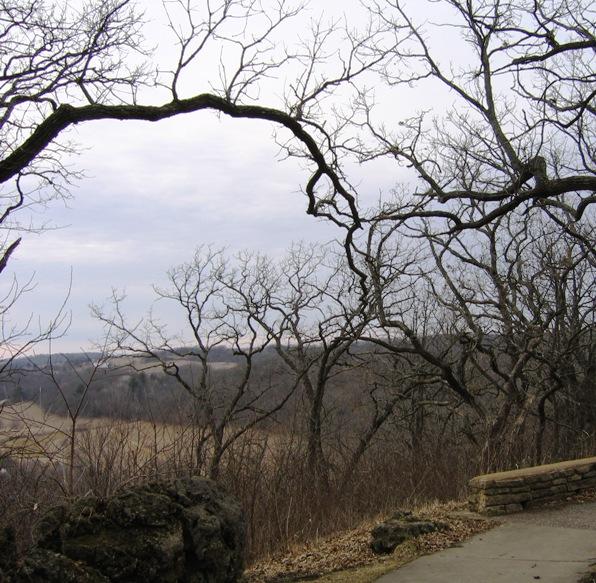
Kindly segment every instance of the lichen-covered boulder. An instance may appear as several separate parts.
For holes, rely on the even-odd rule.
[[[70,559],[63,555],[47,550],[35,548],[29,553],[20,564],[18,569],[7,576],[6,581],[12,583],[110,583],[109,579],[87,565]],[[2,577],[0,571],[0,581],[4,581]]]
[[[37,548],[29,554],[22,566],[12,576],[15,582],[29,580],[66,581],[71,579],[59,578],[32,578],[31,573],[44,567],[44,562],[36,559],[45,554],[58,572],[63,566],[67,570],[77,568],[80,573],[76,581],[166,583],[232,583],[238,580],[243,571],[244,523],[239,505],[212,481],[200,478],[188,478],[165,483],[155,483],[130,489],[108,499],[82,498],[70,505],[55,508],[46,515],[40,525],[40,535]]]
[[[407,540],[424,534],[438,530],[443,530],[448,527],[443,523],[419,519],[406,511],[399,511],[388,519],[373,528],[372,532],[371,549],[378,554],[387,554],[392,553],[397,546]]]

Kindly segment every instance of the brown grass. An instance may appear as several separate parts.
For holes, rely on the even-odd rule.
[[[387,443],[368,451],[348,489],[338,494],[333,483],[330,491],[325,491],[312,482],[309,475],[304,438],[299,421],[278,432],[254,428],[227,450],[220,468],[219,481],[242,503],[248,522],[248,556],[250,560],[294,549],[299,545],[358,525],[371,516],[435,495],[452,496],[466,471],[455,462],[460,458],[425,459],[426,468],[416,476],[410,475],[413,467],[398,445],[390,449]],[[75,443],[73,473],[70,472],[70,427],[68,418],[46,413],[34,404],[21,404],[3,410],[0,421],[0,458],[7,452],[14,466],[11,471],[13,495],[6,484],[5,499],[19,501],[10,505],[11,512],[0,513],[0,523],[31,525],[25,538],[32,539],[36,519],[47,507],[73,495],[109,496],[124,487],[147,481],[192,474],[206,475],[210,445],[203,449],[206,459],[197,459],[195,446],[202,430],[191,424],[174,424],[99,418],[79,418]],[[341,476],[343,460],[339,456],[334,462],[332,481]],[[346,559],[342,559],[341,565],[321,566],[322,571],[333,571],[346,566]],[[432,466],[433,476],[427,475]]]
[[[0,415],[0,458],[3,454],[14,456],[17,452],[20,457],[33,458],[50,463],[66,463],[67,447],[72,431],[69,418],[42,410],[37,404],[30,402],[22,402],[4,406]],[[113,439],[127,438],[127,447],[136,450],[140,463],[147,463],[158,452],[164,455],[188,434],[188,426],[165,423],[152,423],[140,420],[129,421],[106,418],[92,418],[80,417],[77,422],[77,447],[84,443],[106,438],[106,434],[112,434]]]

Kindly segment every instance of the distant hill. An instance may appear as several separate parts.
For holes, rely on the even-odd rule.
[[[60,353],[52,354],[51,357],[53,364],[59,366],[66,364],[69,362],[74,365],[82,365],[87,363],[91,360],[97,359],[101,354],[98,352],[74,352],[72,353]],[[50,358],[50,354],[40,354],[21,357],[14,360],[11,366],[16,369],[27,370],[38,368],[43,368],[49,365]]]

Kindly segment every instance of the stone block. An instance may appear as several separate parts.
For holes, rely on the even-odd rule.
[[[596,478],[590,478],[588,479],[584,479],[579,482],[579,485],[580,483],[582,489],[586,489],[596,487]]]
[[[513,494],[501,495],[486,497],[485,504],[487,506],[495,506],[520,503],[531,499],[530,493],[525,493],[521,494]]]
[[[548,482],[552,479],[552,475],[550,473],[547,473],[543,474],[537,474],[525,477],[525,482],[529,484],[538,484]]]
[[[518,486],[504,487],[493,487],[484,489],[485,494],[489,496],[507,494],[515,494],[522,493],[530,491],[530,486],[524,483]]]
[[[511,487],[522,486],[526,483],[522,477],[517,477],[519,478],[511,478],[497,481],[495,485],[498,487]]]
[[[538,490],[534,490],[532,493],[532,500],[544,498],[552,496],[562,495],[568,492],[566,485],[556,485],[551,487]]]
[[[507,513],[505,504],[500,506],[496,506],[488,507],[482,510],[481,512],[487,516],[496,516],[500,515],[505,514]]]

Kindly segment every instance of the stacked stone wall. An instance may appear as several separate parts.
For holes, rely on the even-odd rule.
[[[497,515],[521,511],[538,503],[564,498],[590,488],[596,488],[596,457],[587,458],[528,468],[478,476],[469,481],[470,492],[469,505],[472,511],[488,515]]]

